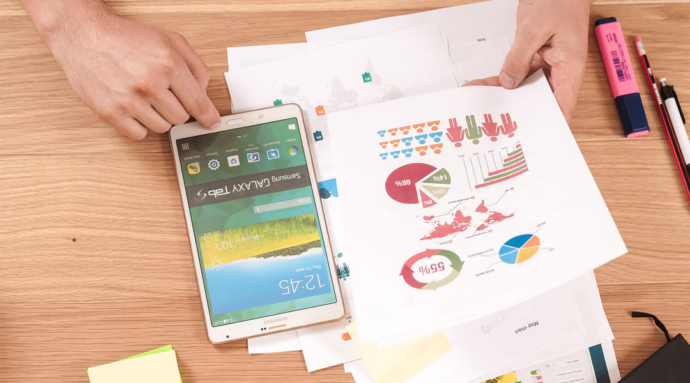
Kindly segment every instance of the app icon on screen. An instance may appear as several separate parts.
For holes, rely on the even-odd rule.
[[[280,157],[279,150],[277,149],[272,149],[267,151],[267,158],[270,160],[274,159],[278,159]]]
[[[239,156],[238,155],[234,155],[232,156],[228,156],[227,159],[229,168],[230,167],[232,167],[239,166],[240,164]]]
[[[211,159],[208,164],[209,168],[209,169],[213,170],[217,170],[220,166],[220,162],[216,159]]]
[[[298,154],[299,152],[298,148],[295,146],[290,146],[288,149],[288,153],[290,156],[294,156]]]
[[[296,124],[289,124],[288,126],[289,130],[296,130]]]
[[[199,173],[200,171],[200,167],[199,162],[196,162],[188,164],[188,167],[187,167],[189,174],[194,175]]]
[[[251,153],[247,153],[247,159],[249,163],[258,162],[260,161],[260,157],[258,152],[255,152]]]

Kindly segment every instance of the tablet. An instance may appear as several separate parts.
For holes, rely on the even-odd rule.
[[[208,336],[212,343],[226,342],[338,320],[344,316],[344,307],[302,114],[300,106],[290,104],[223,117],[219,130],[209,131],[195,122],[173,127],[170,132],[171,144]]]

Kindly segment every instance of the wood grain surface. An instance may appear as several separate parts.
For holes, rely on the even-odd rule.
[[[353,382],[338,366],[308,375],[300,352],[271,355],[248,355],[245,341],[215,347],[207,341],[167,136],[152,134],[140,143],[124,139],[94,117],[72,92],[61,70],[41,41],[17,0],[1,0],[0,5],[0,197],[0,382],[88,382],[85,369],[168,344],[175,346],[184,382]],[[616,338],[614,345],[623,375],[631,370],[665,342],[662,334],[646,319],[630,319],[630,310],[655,312],[672,332],[690,334],[690,211],[637,60],[633,64],[653,133],[633,140],[623,136],[595,39],[591,34],[586,76],[572,130],[628,247],[630,253],[596,270],[603,302]],[[227,66],[225,47],[232,46],[303,42],[305,31],[463,3],[449,0],[345,0],[331,1],[120,0],[108,2],[128,18],[183,33],[213,71],[208,93],[222,114],[230,111],[230,98],[222,75]],[[642,35],[657,77],[668,77],[682,100],[690,100],[690,4],[686,1],[625,1],[597,0],[592,8],[592,22],[599,17],[617,16],[628,38],[628,49],[633,52],[632,36]]]

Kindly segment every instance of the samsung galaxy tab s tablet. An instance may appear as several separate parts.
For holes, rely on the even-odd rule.
[[[286,105],[223,117],[219,130],[209,131],[195,122],[171,128],[171,142],[208,336],[212,343],[231,341],[337,320],[344,316],[344,308],[301,110],[297,105]]]

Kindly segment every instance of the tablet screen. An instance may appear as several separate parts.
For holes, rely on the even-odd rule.
[[[296,119],[289,119],[269,123],[176,140],[190,213],[213,327],[335,303],[336,299],[323,240],[321,225],[317,212],[305,155]]]

